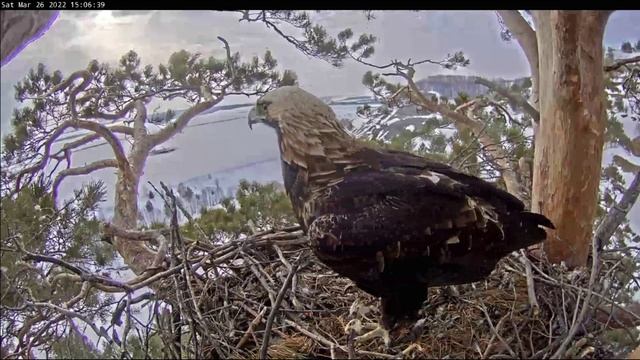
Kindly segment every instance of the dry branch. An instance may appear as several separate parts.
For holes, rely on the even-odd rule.
[[[617,60],[611,64],[604,67],[604,70],[608,72],[610,71],[614,71],[618,69],[623,66],[635,63],[640,62],[640,56],[636,56],[634,57]]]
[[[91,173],[98,170],[111,167],[116,168],[118,167],[118,162],[114,159],[102,159],[80,167],[70,168],[65,169],[60,171],[56,176],[52,185],[52,194],[54,201],[57,199],[58,190],[59,186],[66,177],[71,176],[90,174]]]
[[[625,191],[620,201],[611,208],[596,229],[595,234],[599,246],[602,247],[610,240],[616,230],[626,217],[632,206],[636,203],[637,199],[640,194],[640,172],[638,172],[627,189]]]
[[[469,115],[465,115],[462,111],[457,111],[450,109],[447,105],[437,103],[427,98],[420,90],[411,77],[405,74],[401,74],[407,81],[409,88],[409,97],[411,101],[434,113],[438,113],[452,121],[458,129],[466,127],[472,130],[480,143],[484,146],[484,150],[491,156],[493,162],[495,162],[509,192],[520,199],[523,198],[522,186],[519,181],[510,163],[503,147],[489,136],[484,130],[485,124]],[[460,106],[468,110],[474,106],[477,102],[469,102],[466,107]]]
[[[501,86],[493,82],[483,78],[476,78],[475,83],[485,86],[490,89],[494,91],[500,95],[508,99],[516,104],[523,110],[533,118],[535,122],[539,122],[540,118],[539,112],[525,99],[520,95],[516,94]]]

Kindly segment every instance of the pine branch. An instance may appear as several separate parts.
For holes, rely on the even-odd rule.
[[[476,84],[482,85],[494,91],[500,95],[506,98],[515,103],[523,110],[533,118],[535,122],[539,122],[540,118],[540,114],[525,98],[506,89],[493,82],[483,78],[477,78],[475,81]]]
[[[623,66],[640,62],[640,56],[636,56],[630,58],[617,60],[611,64],[604,67],[604,71],[608,72],[617,70],[618,69]]]
[[[474,119],[470,116],[451,109],[445,105],[436,103],[426,97],[420,90],[411,77],[403,73],[399,73],[400,76],[404,77],[409,86],[409,98],[414,101],[419,105],[434,113],[438,113],[449,119],[457,126],[467,127],[472,130],[477,137],[479,142],[483,145],[486,152],[492,157],[492,161],[496,163],[505,182],[508,191],[520,199],[524,198],[521,190],[522,186],[518,180],[514,172],[503,147],[484,132],[485,125],[481,121]],[[468,108],[473,108],[475,103],[466,104]]]
[[[72,168],[68,168],[63,170],[58,173],[52,185],[52,194],[54,201],[57,199],[58,192],[58,188],[61,183],[65,178],[69,176],[73,176],[89,174],[95,171],[106,168],[111,167],[118,168],[118,162],[114,159],[104,159],[102,160],[98,160],[84,166]]]
[[[598,226],[595,232],[595,237],[600,247],[603,247],[609,240],[626,217],[631,208],[635,203],[640,193],[640,172],[638,172],[629,186],[624,193],[621,199],[615,206],[611,207],[605,217]]]

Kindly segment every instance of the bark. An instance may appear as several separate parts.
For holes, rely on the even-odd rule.
[[[5,65],[23,49],[27,44],[43,34],[48,28],[57,15],[57,11],[47,10],[4,10],[0,12],[0,31],[1,35],[0,42],[0,64]]]
[[[605,26],[610,13],[595,11],[535,11],[534,16],[536,23],[539,58],[540,115],[541,119],[535,146],[532,200],[532,211],[544,214],[553,221],[557,229],[549,233],[544,249],[551,261],[558,263],[563,261],[571,268],[585,265],[589,251],[595,215],[606,124],[602,42]]]

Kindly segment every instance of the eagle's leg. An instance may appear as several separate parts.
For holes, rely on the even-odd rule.
[[[382,300],[382,317],[379,324],[373,323],[365,324],[370,327],[374,327],[374,329],[365,334],[359,336],[354,339],[355,343],[359,343],[373,339],[378,337],[382,339],[386,348],[389,348],[391,345],[391,337],[389,334],[390,329],[392,329],[395,323],[395,319],[385,312],[385,305],[388,303],[384,297]]]
[[[388,330],[381,324],[375,324],[376,328],[368,332],[355,338],[354,341],[356,343],[360,343],[378,337],[382,337],[385,347],[390,347],[391,341]]]
[[[390,341],[389,331],[379,324],[374,322],[369,322],[363,323],[360,318],[361,317],[365,320],[369,320],[365,316],[369,311],[369,307],[360,305],[357,299],[352,305],[349,312],[351,319],[345,327],[344,331],[350,338],[356,334],[360,336],[352,337],[354,345],[355,344],[359,343],[379,337],[383,339],[385,346],[389,347]],[[372,330],[362,335],[360,335],[363,332],[363,330]]]

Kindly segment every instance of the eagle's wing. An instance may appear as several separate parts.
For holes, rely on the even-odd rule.
[[[541,216],[525,212],[523,204],[519,200],[479,179],[456,172],[444,166],[429,166],[419,162],[395,161],[381,156],[378,169],[365,168],[347,172],[339,182],[312,196],[304,206],[309,228],[308,233],[319,257],[337,271],[355,280],[364,288],[369,284],[377,284],[385,270],[416,276],[427,276],[430,286],[475,281],[492,270],[499,258],[514,250],[542,241],[546,234],[538,225],[547,225]]]
[[[417,175],[408,175],[392,171],[359,170],[346,174],[339,183],[313,195],[305,205],[306,214],[311,218],[308,222],[317,229],[322,223],[324,230],[339,231],[344,236],[338,236],[342,247],[368,246],[369,251],[376,251],[398,241],[405,243],[414,243],[422,248],[435,245],[457,229],[469,227],[484,228],[489,220],[497,221],[497,214],[493,214],[493,207],[467,195],[463,185],[442,174],[428,171],[424,171]]]
[[[504,206],[512,211],[520,211],[524,210],[524,204],[517,198],[513,195],[479,178],[464,173],[452,167],[445,164],[431,161],[425,158],[421,157],[405,152],[390,150],[376,151],[382,169],[394,171],[398,173],[418,175],[426,171],[435,172],[443,175],[457,183],[455,187],[462,187],[467,195],[483,198],[494,206],[500,207]]]

